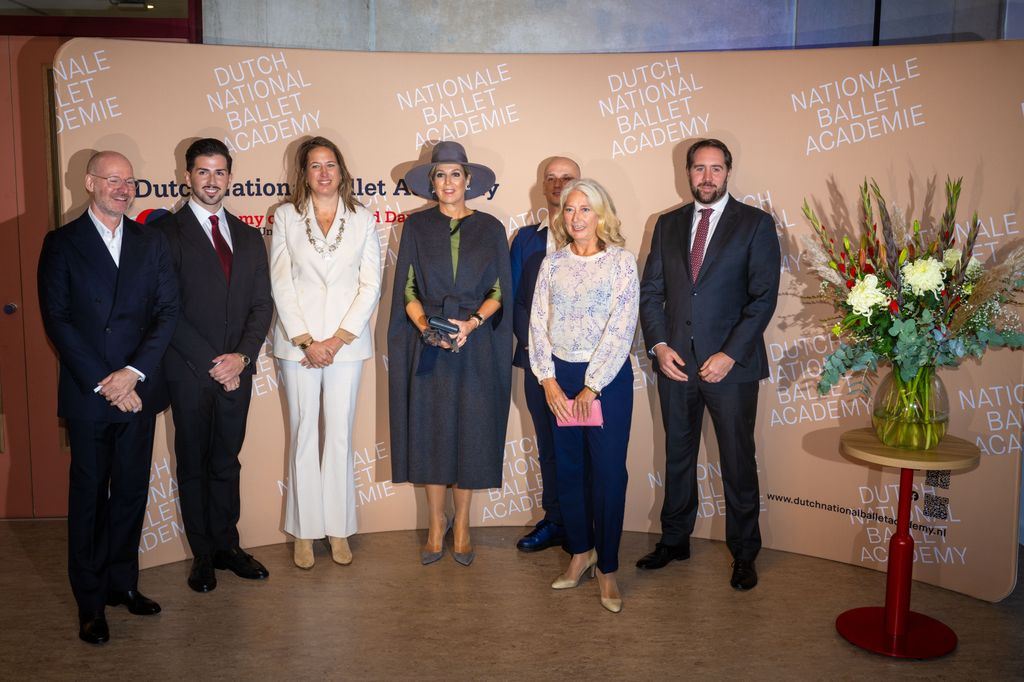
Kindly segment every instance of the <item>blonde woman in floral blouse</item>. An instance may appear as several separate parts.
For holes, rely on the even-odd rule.
[[[543,387],[553,420],[590,421],[600,397],[603,426],[557,426],[554,430],[559,495],[571,558],[568,569],[551,584],[555,590],[576,587],[588,572],[597,575],[602,606],[615,614],[621,610],[622,602],[616,580],[627,483],[626,458],[633,403],[633,379],[629,358],[638,316],[639,286],[635,256],[625,249],[613,203],[604,188],[594,180],[578,179],[562,190],[560,210],[550,225],[559,247],[541,265],[531,312],[529,351],[532,370]]]

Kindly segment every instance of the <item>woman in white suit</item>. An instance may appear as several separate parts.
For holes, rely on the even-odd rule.
[[[354,199],[352,177],[336,144],[322,137],[313,137],[298,147],[292,197],[274,213],[271,261],[272,287],[278,318],[274,333],[274,355],[279,359],[288,403],[291,439],[284,531],[294,536],[294,563],[305,570],[314,566],[313,540],[328,537],[334,562],[345,565],[353,561],[347,538],[357,531],[351,434],[362,365],[373,354],[369,321],[379,299],[381,280],[381,249],[373,216]],[[321,462],[320,443],[320,410],[324,413],[324,444]]]

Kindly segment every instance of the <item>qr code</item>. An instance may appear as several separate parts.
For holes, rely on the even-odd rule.
[[[948,490],[950,486],[950,470],[929,470],[927,473],[925,483],[930,486]]]
[[[933,519],[948,519],[948,511],[949,497],[934,495],[928,492],[924,496],[924,508],[923,512],[926,517]]]

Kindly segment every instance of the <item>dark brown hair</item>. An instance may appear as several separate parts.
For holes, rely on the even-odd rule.
[[[346,165],[343,157],[338,147],[332,141],[320,136],[309,138],[301,143],[296,151],[295,171],[290,201],[300,214],[305,214],[307,202],[310,195],[310,189],[307,183],[306,176],[309,154],[316,148],[320,147],[325,148],[332,152],[338,163],[341,179],[339,187],[339,193],[346,207],[350,212],[355,211],[357,205],[361,205],[354,197],[353,178]]]
[[[692,167],[694,158],[696,153],[699,149],[708,147],[718,149],[723,153],[727,170],[731,171],[732,165],[732,155],[725,143],[717,139],[711,138],[700,140],[690,147],[687,153],[686,164],[687,171]]]

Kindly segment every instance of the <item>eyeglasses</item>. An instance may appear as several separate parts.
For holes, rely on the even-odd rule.
[[[115,189],[125,185],[134,192],[136,189],[136,179],[132,177],[124,178],[115,175],[109,176],[102,176],[92,173],[87,173],[94,177],[105,180],[108,186]]]

